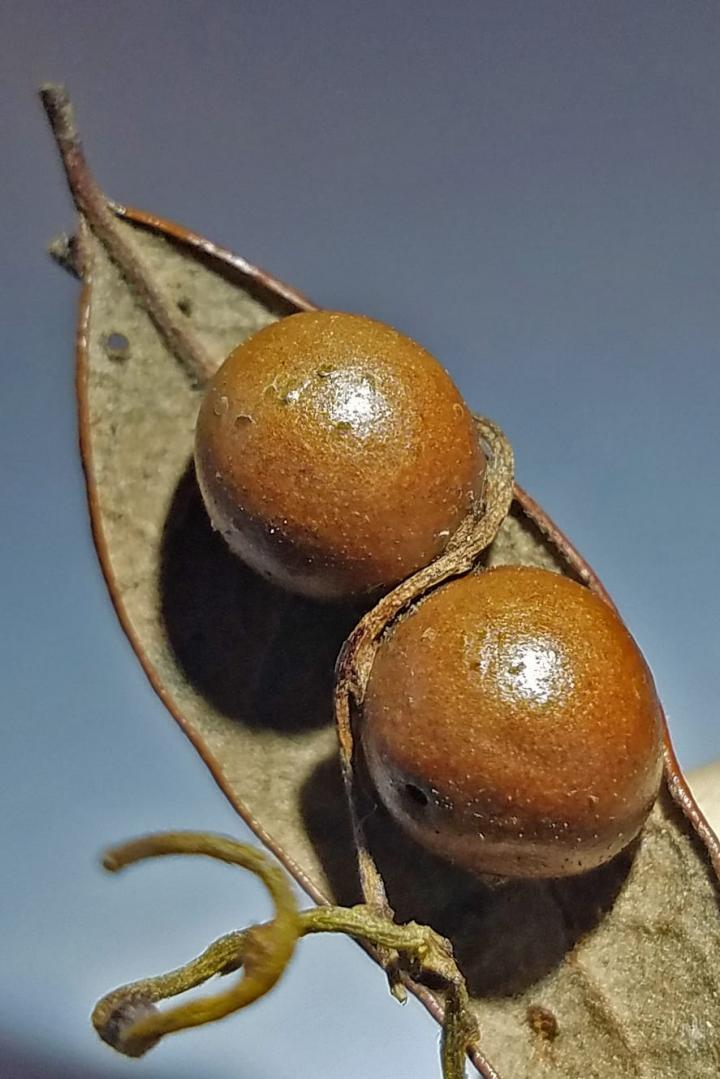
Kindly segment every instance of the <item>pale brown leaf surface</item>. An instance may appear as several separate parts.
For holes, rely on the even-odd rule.
[[[720,761],[715,762],[697,769],[688,775],[688,782],[694,796],[710,825],[716,832],[720,831]]]
[[[356,901],[357,886],[331,711],[332,670],[337,650],[360,613],[357,608],[323,607],[279,593],[233,558],[209,527],[190,464],[198,395],[103,252],[92,242],[87,317],[80,343],[81,424],[96,538],[119,613],[152,681],[197,747],[233,803],[317,900]],[[453,940],[481,1022],[483,1052],[505,1079],[716,1077],[720,1072],[720,917],[717,884],[708,853],[665,791],[638,845],[610,865],[574,880],[490,886],[447,866],[411,845],[379,808],[369,822],[369,839],[399,917],[427,922]],[[294,307],[227,264],[128,223],[156,277],[170,292],[217,363],[248,334]],[[488,556],[491,563],[521,562],[579,574],[539,531],[517,500]],[[536,1005],[554,1013],[558,1035],[549,1039],[527,1016]],[[125,335],[128,353],[106,347],[109,334]]]

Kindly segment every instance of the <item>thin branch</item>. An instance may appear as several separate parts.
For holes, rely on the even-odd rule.
[[[167,855],[203,855],[248,869],[262,880],[275,905],[275,919],[265,925],[252,927],[234,939],[242,955],[233,960],[225,938],[211,946],[200,958],[170,974],[137,982],[106,995],[94,1008],[92,1021],[100,1037],[119,1051],[131,1056],[141,1056],[165,1034],[218,1020],[252,1003],[270,990],[281,976],[294,950],[300,931],[299,913],[291,885],[283,870],[258,850],[223,837],[191,832],[154,834],[134,840],[108,851],[102,863],[113,873],[140,860]],[[160,1012],[153,1002],[175,995],[203,982],[214,973],[227,972],[242,965],[244,969],[242,978],[227,991]]]
[[[478,1030],[463,977],[456,964],[450,942],[427,926],[411,922],[399,925],[366,903],[353,907],[326,906],[298,912],[287,876],[263,852],[225,838],[199,833],[167,833],[135,839],[107,853],[103,864],[113,872],[143,858],[174,854],[202,854],[244,867],[259,876],[272,895],[275,905],[275,920],[230,933],[215,941],[198,957],[171,972],[131,983],[110,992],[96,1005],[92,1020],[102,1039],[127,1056],[142,1056],[167,1033],[219,1019],[248,1005],[271,988],[281,976],[300,937],[321,933],[344,933],[372,946],[401,954],[418,974],[440,979],[446,986],[446,1012],[441,1049],[443,1079],[464,1079],[466,1053],[478,1045]],[[160,1011],[155,1003],[197,987],[214,976],[228,974],[244,969],[240,982],[224,992]]]
[[[71,193],[79,213],[88,223],[92,232],[129,283],[169,349],[183,365],[196,383],[200,386],[211,377],[216,367],[191,327],[182,323],[174,313],[174,305],[157,284],[133,242],[123,234],[106,198],[98,186],[87,164],[75,123],[73,110],[65,88],[56,84],[45,84],[40,91],[40,97],[50,123],[60,154]]]
[[[387,917],[393,916],[383,879],[370,850],[359,806],[359,792],[356,772],[363,767],[362,751],[356,751],[356,728],[361,718],[366,689],[380,640],[395,620],[415,602],[447,581],[470,572],[481,554],[493,541],[510,508],[513,496],[514,458],[511,444],[500,428],[487,418],[476,417],[478,436],[487,448],[487,463],[482,501],[476,512],[467,516],[441,556],[389,592],[362,618],[344,644],[337,661],[334,697],[334,712],[339,744],[342,773],[356,851],[361,888],[365,902]],[[398,980],[397,956],[391,951],[382,948],[379,957],[386,969],[393,994],[398,995],[402,988]]]

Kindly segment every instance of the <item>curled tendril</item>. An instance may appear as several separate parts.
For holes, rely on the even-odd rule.
[[[131,984],[106,995],[94,1009],[92,1021],[101,1037],[119,1051],[131,1056],[141,1056],[165,1034],[220,1019],[248,1005],[269,991],[282,974],[293,953],[300,931],[299,913],[291,886],[285,873],[258,850],[226,838],[199,833],[182,832],[152,835],[134,840],[108,851],[103,861],[105,868],[114,872],[142,859],[168,855],[204,855],[251,870],[264,883],[274,903],[275,915],[273,921],[217,942],[197,959],[171,973]],[[243,974],[238,983],[224,992],[163,1011],[156,1010],[154,1003],[200,984],[213,975],[243,965]]]
[[[377,949],[390,950],[410,962],[417,977],[430,975],[447,985],[445,1017],[441,1047],[442,1076],[446,1079],[464,1079],[466,1051],[477,1045],[478,1031],[463,978],[456,965],[450,943],[431,928],[414,922],[399,925],[371,904],[352,907],[327,906],[298,911],[289,880],[283,870],[258,849],[219,836],[184,832],[152,835],[133,840],[109,851],[102,862],[109,871],[116,871],[142,859],[174,854],[203,854],[246,869],[258,876],[268,889],[276,910],[274,920],[220,937],[199,956],[171,972],[122,986],[103,997],[93,1010],[92,1021],[100,1037],[117,1050],[129,1056],[141,1056],[168,1033],[215,1021],[243,1008],[269,991],[283,974],[300,936],[327,932],[344,933]],[[160,1011],[155,1003],[199,986],[212,977],[243,970],[241,979],[226,991]]]

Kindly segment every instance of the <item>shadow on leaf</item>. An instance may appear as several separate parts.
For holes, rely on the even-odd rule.
[[[387,886],[388,895],[399,922],[413,919],[431,926],[452,941],[458,963],[466,977],[471,994],[476,997],[512,996],[530,987],[559,966],[581,937],[599,924],[620,893],[632,863],[634,851],[622,853],[609,864],[577,877],[550,881],[487,881],[452,866],[429,853],[404,834],[381,806],[367,806],[365,822],[369,845]],[[303,819],[338,901],[349,904],[361,901],[343,785],[337,756],[321,762],[306,784],[301,795]]]
[[[166,521],[162,543],[160,578],[161,608],[166,634],[180,668],[198,693],[218,711],[248,726],[263,727],[288,733],[316,728],[332,722],[332,684],[335,659],[343,641],[358,619],[358,608],[340,605],[323,605],[284,593],[248,568],[230,552],[220,535],[212,531],[190,462],[176,490]]]

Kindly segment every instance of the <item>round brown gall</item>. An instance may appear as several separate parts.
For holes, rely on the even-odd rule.
[[[239,556],[258,571],[287,589],[322,599],[344,598],[385,591],[437,557],[480,495],[485,460],[471,415],[445,369],[419,344],[390,327],[362,316],[323,311],[291,315],[259,331],[231,354],[208,385],[197,421],[195,462],[199,484],[212,522]]]
[[[540,569],[508,566],[472,574],[443,586],[425,598],[388,633],[374,660],[363,708],[362,739],[368,767],[382,802],[411,835],[427,848],[470,870],[497,876],[554,877],[578,873],[607,862],[638,834],[656,798],[662,774],[662,724],[653,678],[638,646],[614,610],[590,590],[561,575]]]

